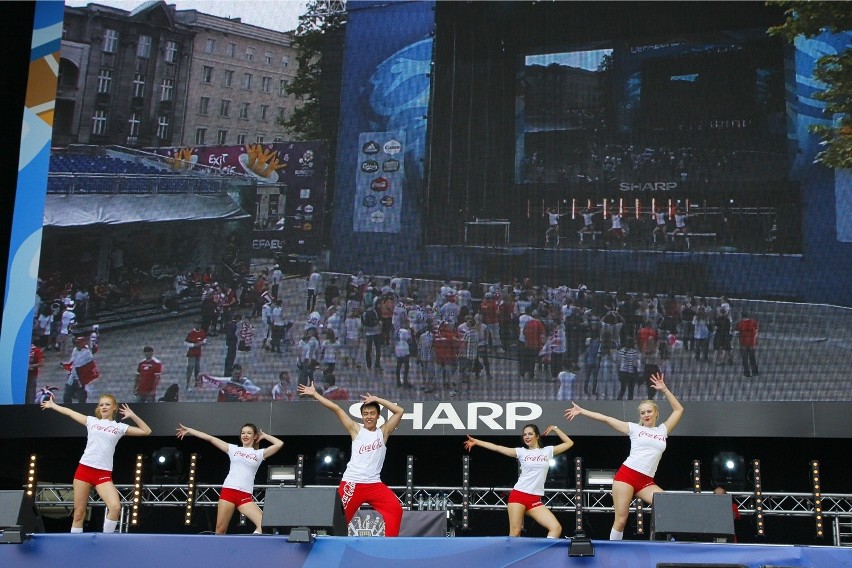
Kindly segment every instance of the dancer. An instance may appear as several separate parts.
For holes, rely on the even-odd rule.
[[[117,527],[120,513],[120,495],[112,480],[113,458],[116,444],[123,435],[134,436],[146,436],[151,434],[151,428],[124,403],[120,409],[115,397],[110,394],[104,394],[99,397],[94,416],[87,416],[56,403],[53,396],[41,403],[41,409],[52,409],[87,427],[87,444],[73,479],[73,493],[74,501],[71,533],[82,533],[90,491],[93,486],[107,508],[103,526],[103,533],[114,533]],[[117,411],[121,413],[123,419],[131,418],[137,426],[115,421]]]
[[[299,385],[299,394],[313,397],[336,415],[352,439],[351,456],[343,475],[338,490],[344,507],[347,523],[351,520],[361,505],[367,503],[380,513],[385,523],[385,535],[389,537],[398,537],[402,515],[402,508],[396,495],[381,481],[380,476],[385,457],[387,440],[400,423],[404,410],[401,406],[370,394],[362,395],[363,402],[360,409],[363,425],[357,423],[347,414],[345,410],[317,392],[313,382],[309,385]],[[383,425],[378,426],[381,406],[389,409],[392,414]]]
[[[254,478],[261,462],[278,452],[283,446],[283,441],[258,429],[254,424],[248,423],[241,428],[240,437],[241,446],[237,446],[195,429],[179,424],[176,435],[181,440],[188,434],[207,441],[228,455],[231,463],[228,474],[223,483],[217,507],[215,534],[225,534],[235,509],[247,517],[255,526],[254,534],[262,534],[262,512],[253,499]],[[259,449],[260,440],[267,440],[271,445],[263,449]]]
[[[638,406],[640,424],[624,422],[602,414],[586,410],[575,404],[564,413],[566,419],[570,421],[578,416],[582,415],[607,424],[616,430],[629,436],[631,444],[630,454],[614,477],[612,492],[615,511],[615,518],[609,540],[622,540],[631,502],[634,495],[650,504],[655,494],[664,491],[652,480],[665,447],[667,436],[677,425],[683,414],[683,407],[676,397],[666,387],[663,374],[656,374],[650,378],[652,388],[662,392],[672,408],[672,413],[662,425],[656,426],[659,415],[657,404],[649,400],[644,401]]]
[[[554,431],[563,443],[553,446],[541,447],[541,436],[536,424],[528,424],[523,429],[523,440],[525,447],[512,448],[487,442],[468,436],[463,445],[470,452],[475,445],[517,459],[520,465],[520,476],[508,498],[507,509],[509,520],[509,536],[519,536],[523,527],[524,515],[532,517],[536,522],[547,530],[547,538],[557,538],[561,536],[562,528],[555,516],[542,502],[541,498],[544,494],[545,479],[553,457],[565,452],[573,446],[573,441],[555,425],[549,425],[544,432],[545,437]]]

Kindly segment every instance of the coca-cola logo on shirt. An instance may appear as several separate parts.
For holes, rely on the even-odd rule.
[[[118,428],[114,426],[106,426],[98,424],[94,424],[90,427],[94,430],[98,430],[108,434],[121,434]]]
[[[373,442],[374,443],[361,445],[357,453],[362,454],[374,451],[382,447],[382,440],[378,438]]]
[[[252,460],[254,461],[258,461],[258,459],[256,455],[242,452],[238,450],[234,453],[235,457],[239,457]]]
[[[658,441],[666,441],[666,436],[659,434],[654,434],[643,430],[639,432],[638,436],[641,437],[648,437]]]
[[[547,456],[543,455],[528,455],[523,458],[523,461],[530,462],[547,462],[548,460]]]

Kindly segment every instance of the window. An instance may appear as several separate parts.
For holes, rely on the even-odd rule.
[[[166,43],[165,52],[165,61],[169,63],[176,63],[177,61],[178,46],[177,42],[169,39]]]
[[[273,53],[269,51],[265,52],[265,64],[270,65],[272,64],[273,57]]]
[[[289,86],[289,80],[287,79],[281,79],[279,85],[279,93],[277,93],[281,96],[286,96],[287,94],[287,90]]]
[[[210,98],[208,97],[201,97],[199,104],[199,114],[203,115],[207,115],[208,113]]]
[[[263,77],[262,80],[262,91],[266,93],[268,93],[271,91],[271,87],[272,79],[271,77]]]
[[[105,29],[103,47],[103,51],[107,53],[113,53],[117,50],[118,44],[119,36],[117,31],[112,29]]]
[[[157,137],[164,140],[170,137],[169,131],[170,125],[169,117],[164,115],[159,115],[158,120]]]
[[[147,35],[140,35],[138,39],[136,56],[140,58],[146,59],[150,57],[151,46],[152,40],[151,36]]]
[[[202,77],[202,82],[208,84],[212,83],[213,67],[209,66],[203,66]]]
[[[244,145],[246,141],[246,134],[242,133],[237,135],[237,144],[240,145]]]
[[[227,132],[227,130],[224,130],[220,129],[217,133],[217,144],[222,145],[226,144]]]
[[[207,128],[197,128],[195,136],[195,144],[201,145],[205,144],[205,140]]]
[[[251,73],[244,73],[242,84],[242,87],[247,90],[251,90],[251,88],[253,76]]]
[[[97,93],[105,94],[110,92],[111,87],[112,75],[112,71],[107,69],[100,69],[98,73]]]
[[[288,67],[290,62],[290,58],[289,55],[283,55],[282,58],[282,67],[286,68]]]
[[[128,135],[132,137],[136,137],[139,133],[140,119],[140,115],[137,113],[132,113],[128,119],[129,127],[129,131]]]
[[[245,102],[241,103],[239,113],[239,118],[246,119],[248,118],[249,108],[249,103]]]
[[[161,101],[171,101],[173,97],[174,81],[173,79],[164,78],[161,87]]]
[[[214,54],[215,52],[215,46],[216,40],[213,38],[207,38],[206,40],[204,52],[208,54]]]
[[[139,73],[135,73],[133,81],[133,97],[144,97],[145,80],[146,78],[144,74]]]
[[[268,109],[268,105],[261,105],[260,108],[260,119],[264,121],[267,120]]]
[[[247,49],[246,47],[245,57],[247,61],[253,61],[254,57],[256,51],[255,48],[249,47]]]
[[[264,135],[262,134],[258,134],[256,137],[256,143],[259,144],[263,144],[264,142]]]
[[[102,110],[96,110],[92,118],[93,122],[92,127],[92,135],[103,135],[106,133],[107,117],[106,111]]]
[[[230,42],[227,47],[226,52],[227,56],[232,58],[235,57],[236,47],[236,43]]]
[[[280,124],[286,120],[286,109],[283,107],[278,107],[277,112],[277,120]]]
[[[223,73],[222,87],[231,87],[233,80],[233,70],[225,70]]]
[[[229,115],[230,103],[232,101],[223,99],[221,102],[220,107],[220,111],[219,113],[221,117],[228,117]]]

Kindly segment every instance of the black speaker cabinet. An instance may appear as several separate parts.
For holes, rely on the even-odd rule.
[[[679,540],[713,542],[733,542],[734,525],[731,495],[718,495],[711,493],[659,493],[654,495],[651,528],[651,540]]]
[[[266,490],[264,501],[262,527],[271,528],[284,532],[294,527],[307,527],[314,531],[336,536],[347,536],[348,531],[342,504],[336,487],[295,488],[271,488]]]
[[[25,533],[43,533],[44,529],[43,522],[35,508],[34,500],[26,496],[24,490],[0,490],[0,530],[15,526],[23,526]]]

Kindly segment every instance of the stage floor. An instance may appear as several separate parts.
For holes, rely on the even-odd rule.
[[[840,568],[852,566],[852,548],[670,542],[594,541],[595,557],[568,557],[570,541],[527,538],[490,537],[484,538],[436,538],[320,537],[312,544],[289,544],[285,536],[230,535],[116,534],[86,533],[82,535],[60,534],[39,534],[21,544],[0,545],[0,566],[22,568],[53,566],[89,568],[104,562],[127,568],[218,566],[279,566],[313,568],[379,566],[388,560],[401,566],[430,568],[453,565],[466,568],[512,566],[557,568],[561,566],[617,566],[621,568],[652,568],[662,563],[671,568],[712,565],[716,568],[735,567],[761,568],[765,566],[784,567]]]

